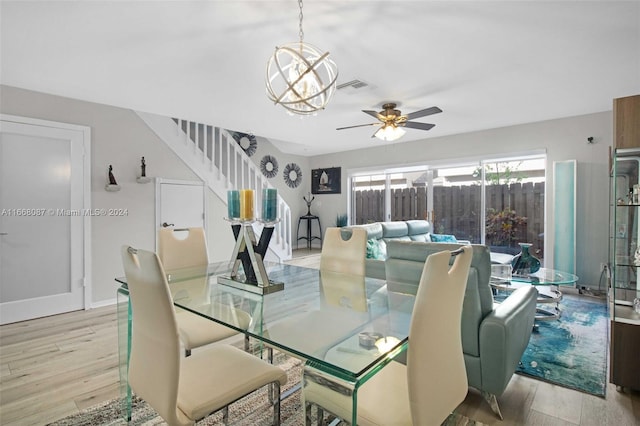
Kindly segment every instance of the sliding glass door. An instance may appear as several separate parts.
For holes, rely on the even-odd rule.
[[[493,252],[519,253],[519,242],[533,243],[533,253],[543,258],[544,236],[544,202],[545,158],[539,155],[515,158],[492,160],[482,160],[461,164],[439,165],[427,165],[385,170],[351,175],[351,212],[350,223],[354,224],[415,219],[427,219],[433,224],[433,233],[454,235],[458,239],[491,246]]]
[[[491,247],[491,251],[513,254],[520,253],[520,248],[518,244],[524,242],[533,244],[530,252],[540,258],[544,257],[544,206],[545,158],[520,158],[522,159],[484,161],[479,174],[483,175],[485,194],[485,243]]]
[[[433,232],[437,234],[446,234],[455,236],[459,240],[465,240],[474,243],[480,243],[482,229],[481,186],[474,173],[479,164],[474,164],[439,167],[433,171],[432,192],[433,205],[430,217],[433,227]]]

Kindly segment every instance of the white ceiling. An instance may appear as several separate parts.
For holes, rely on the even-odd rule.
[[[202,122],[269,138],[285,152],[307,156],[366,147],[386,143],[371,137],[374,127],[335,131],[339,127],[373,122],[361,109],[379,109],[384,101],[397,101],[403,114],[436,105],[445,112],[416,120],[437,124],[428,132],[412,129],[397,143],[483,129],[610,110],[613,98],[640,93],[640,2],[518,1],[330,1],[308,0],[304,3],[304,40],[330,52],[339,69],[339,84],[357,78],[369,84],[367,88],[338,90],[326,110],[311,118],[293,117],[267,99],[264,87],[266,62],[276,46],[298,39],[298,6],[296,1],[5,1],[1,2],[1,55],[0,82],[7,85]]]

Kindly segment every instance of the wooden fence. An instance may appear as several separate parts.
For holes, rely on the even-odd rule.
[[[496,252],[501,250],[519,252],[517,242],[528,242],[533,244],[533,252],[542,257],[544,224],[544,183],[519,183],[507,185],[489,185],[485,186],[486,196],[486,208],[498,211],[507,209],[514,210],[518,216],[526,217],[526,224],[519,229],[510,245],[511,249],[503,249],[493,246],[493,241],[486,241]],[[453,234],[459,239],[469,240],[473,243],[480,243],[481,223],[481,185],[434,187],[434,213],[428,217],[433,223],[435,233]],[[396,189],[391,191],[391,220],[427,219],[427,198],[426,187]],[[356,190],[355,198],[356,224],[360,224],[384,221],[385,190]]]

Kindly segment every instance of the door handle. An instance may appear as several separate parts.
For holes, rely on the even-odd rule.
[[[173,224],[168,224],[167,222],[163,222],[161,226],[167,228],[165,227],[176,226]]]

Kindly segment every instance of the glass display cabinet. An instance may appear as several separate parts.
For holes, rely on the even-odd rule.
[[[640,185],[639,177],[640,165],[640,148],[617,148],[612,153],[612,163],[610,203],[611,207],[610,235],[611,269],[611,287],[609,293],[611,324],[610,380],[621,392],[625,388],[640,389],[640,282],[638,278],[640,271]]]

